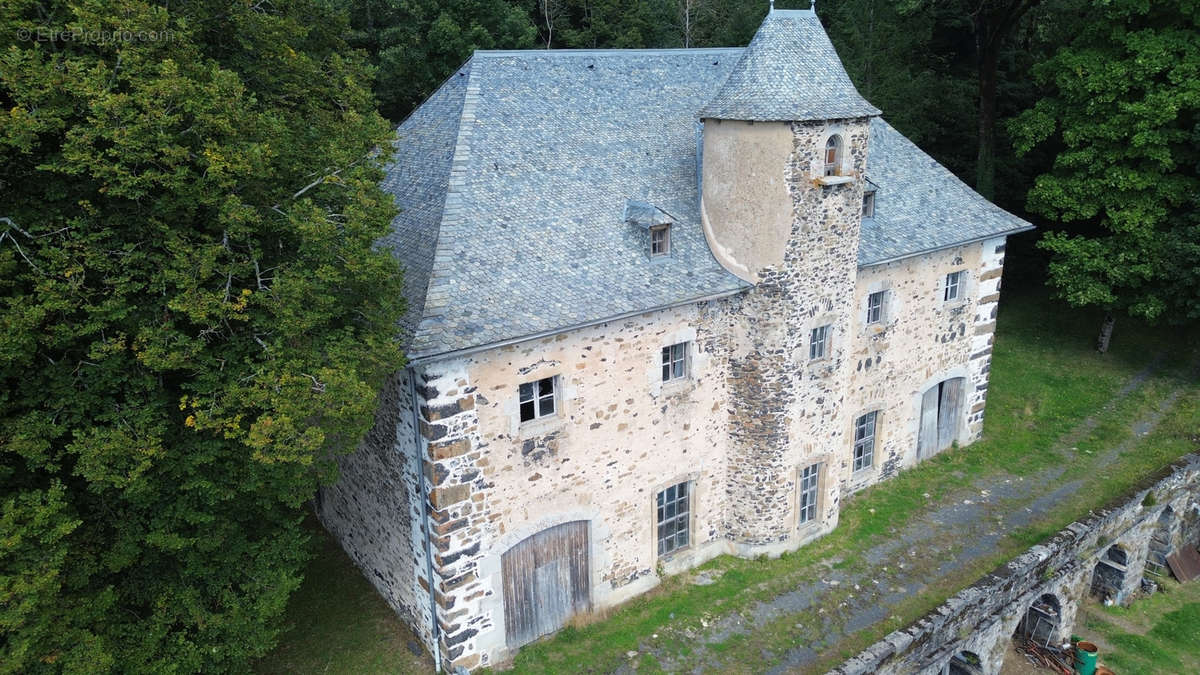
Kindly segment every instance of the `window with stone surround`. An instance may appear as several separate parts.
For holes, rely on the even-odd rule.
[[[832,329],[831,325],[824,325],[819,327],[812,329],[810,343],[810,359],[815,360],[824,358],[828,356],[830,351],[830,341]]]
[[[886,295],[886,291],[878,291],[871,293],[868,297],[866,319],[866,324],[872,324],[881,322],[883,318]]]
[[[651,257],[667,256],[670,251],[670,225],[662,225],[650,228],[651,253]]]
[[[665,382],[685,379],[688,375],[687,366],[687,351],[688,343],[684,342],[662,348],[662,381]]]
[[[656,494],[657,547],[660,556],[688,547],[690,543],[690,484],[686,481],[666,488]]]
[[[862,218],[873,218],[875,209],[875,191],[865,191],[863,197],[863,205]]]
[[[946,274],[944,292],[944,301],[948,302],[960,299],[963,295],[964,289],[965,271],[961,270]]]
[[[798,520],[801,525],[816,520],[818,515],[820,463],[816,463],[801,469],[799,488]]]
[[[549,377],[519,385],[519,397],[520,417],[521,423],[555,415],[556,411],[556,377]]]
[[[824,164],[824,176],[834,176],[839,175],[839,171],[842,159],[842,137],[838,134],[833,134],[827,140],[825,149]]]
[[[857,418],[855,422],[854,433],[853,460],[853,471],[857,471],[872,468],[876,434],[877,411],[871,411]]]

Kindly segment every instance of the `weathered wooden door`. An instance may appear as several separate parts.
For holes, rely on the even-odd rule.
[[[918,435],[918,458],[923,459],[952,445],[957,437],[961,414],[965,383],[965,378],[951,378],[931,387],[923,394]]]
[[[573,521],[548,528],[525,539],[502,555],[502,568],[506,638],[508,647],[515,648],[559,629],[574,614],[590,609],[589,538],[587,521]]]
[[[923,395],[920,415],[918,437],[918,458],[922,459],[936,452],[938,439],[938,414],[940,385],[935,385],[928,390]]]
[[[941,392],[939,401],[938,424],[938,451],[942,450],[951,446],[957,437],[961,407],[964,378],[952,378],[941,383]]]

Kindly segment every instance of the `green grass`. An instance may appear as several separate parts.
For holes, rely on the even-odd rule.
[[[1091,349],[1100,316],[1066,308],[1037,296],[1006,294],[993,359],[984,439],[969,447],[945,453],[860,494],[844,505],[837,530],[812,544],[774,560],[745,560],[723,555],[700,568],[724,571],[711,586],[692,585],[687,574],[667,578],[658,588],[589,623],[521,649],[513,668],[519,673],[608,672],[627,665],[648,673],[718,662],[722,671],[754,671],[794,646],[821,638],[823,622],[842,621],[836,605],[849,593],[843,587],[821,599],[826,612],[787,614],[761,627],[700,650],[686,632],[704,632],[704,624],[737,613],[823,575],[832,567],[851,572],[864,571],[863,551],[975,477],[994,475],[1028,476],[1062,461],[1067,448],[1056,448],[1056,441],[1091,416],[1096,426],[1067,445],[1080,449],[1080,458],[1067,473],[1087,483],[1071,500],[1019,531],[1011,533],[997,552],[905,599],[886,620],[824,649],[817,667],[832,665],[916,618],[1013,555],[1132,488],[1165,465],[1197,447],[1195,420],[1200,417],[1200,395],[1192,381],[1190,367],[1200,356],[1188,343],[1200,343],[1194,335],[1118,322],[1111,353],[1102,356]],[[322,534],[323,550],[309,572],[309,580],[293,599],[288,616],[294,627],[283,639],[280,648],[261,664],[258,672],[329,673],[413,672],[429,669],[429,660],[418,660],[405,649],[409,634],[348,559]],[[1176,391],[1184,391],[1153,434],[1134,440],[1130,425],[1157,410],[1164,398]],[[1150,377],[1121,401],[1105,407],[1123,385],[1156,362]],[[1097,457],[1127,440],[1132,447],[1107,466],[1098,466]],[[655,644],[659,657],[641,651],[642,642]]]
[[[1163,592],[1136,601],[1129,608],[1097,606],[1094,602],[1086,604],[1081,613],[1083,629],[1075,632],[1101,647],[1100,661],[1124,675],[1156,675],[1162,673],[1200,673],[1200,583],[1177,584],[1168,579],[1162,582]]]
[[[410,646],[420,652],[417,641],[346,555],[314,519],[308,523],[312,530],[315,556],[308,568],[305,581],[290,601],[287,613],[288,631],[282,636],[280,646],[256,665],[255,671],[261,675],[311,673],[415,673],[432,671],[432,661],[427,655],[415,656]]]

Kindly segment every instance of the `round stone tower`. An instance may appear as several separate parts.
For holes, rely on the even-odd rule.
[[[842,410],[848,364],[845,355],[852,326],[869,118],[879,114],[854,88],[814,12],[773,10],[716,94],[699,114],[703,123],[701,211],[705,233],[715,256],[729,271],[756,285],[734,306],[736,329],[730,345],[731,438],[729,448],[727,533],[742,554],[774,553],[790,549],[836,525],[840,481],[849,452],[848,411]]]

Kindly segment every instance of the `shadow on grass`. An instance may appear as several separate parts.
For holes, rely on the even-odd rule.
[[[290,600],[285,619],[289,628],[281,637],[279,646],[255,665],[255,671],[261,675],[323,673],[428,673],[433,671],[432,660],[413,635],[315,518],[310,516],[305,523],[311,533],[314,556],[308,567],[303,584]]]

